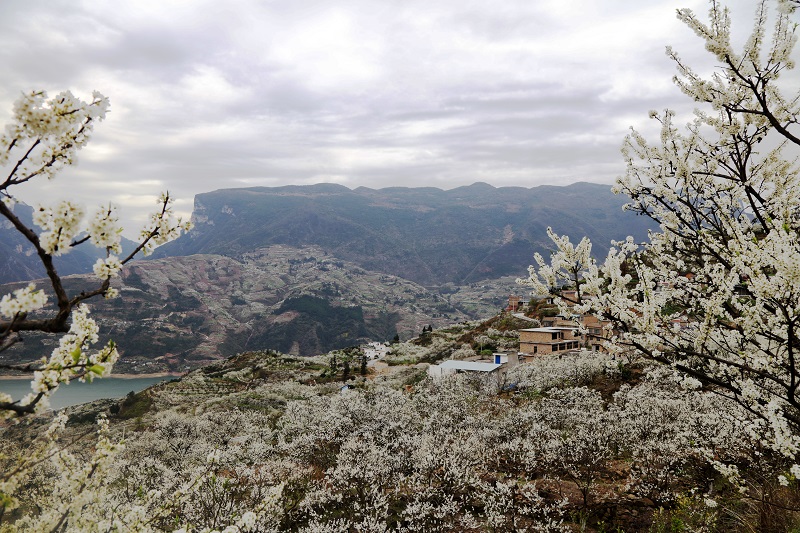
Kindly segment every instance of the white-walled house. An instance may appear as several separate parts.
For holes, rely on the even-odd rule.
[[[388,344],[379,342],[371,342],[361,347],[365,357],[369,360],[376,359],[380,359],[384,358],[387,354],[390,348]]]

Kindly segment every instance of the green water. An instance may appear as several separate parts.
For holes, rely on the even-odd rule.
[[[51,408],[56,410],[68,406],[84,403],[103,398],[120,398],[126,396],[130,391],[138,392],[154,384],[175,378],[170,377],[124,378],[109,377],[96,380],[91,384],[74,381],[67,385],[62,384],[50,400]],[[15,400],[20,399],[30,392],[30,380],[0,380],[0,391],[10,394]]]

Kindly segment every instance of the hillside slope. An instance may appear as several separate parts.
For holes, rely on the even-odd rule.
[[[441,294],[394,276],[369,271],[331,256],[318,247],[295,248],[284,246],[272,246],[235,259],[217,255],[198,255],[131,263],[114,283],[122,297],[112,300],[93,300],[91,308],[104,336],[117,342],[123,357],[114,371],[138,373],[185,370],[247,350],[271,349],[295,355],[313,355],[371,340],[391,340],[396,334],[405,339],[417,334],[425,324],[442,325],[496,312],[514,286],[512,279],[480,286],[448,289],[448,294]],[[35,359],[51,353],[55,340],[28,334],[22,344],[0,354],[0,362],[15,362]],[[71,293],[94,287],[97,281],[88,276],[70,276],[65,281]],[[14,286],[0,287],[4,294]]]

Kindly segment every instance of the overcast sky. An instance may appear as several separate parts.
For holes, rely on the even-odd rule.
[[[670,82],[675,69],[663,51],[669,43],[692,63],[706,60],[702,42],[674,17],[678,6],[706,14],[707,2],[695,0],[478,0],[234,0],[218,1],[139,0],[128,2],[89,0],[1,1],[0,13],[0,118],[5,124],[13,102],[23,90],[46,89],[52,96],[65,88],[86,99],[95,88],[111,99],[111,114],[98,126],[92,143],[79,154],[80,164],[52,182],[30,187],[21,197],[31,203],[69,196],[90,205],[111,199],[122,207],[126,222],[150,209],[159,191],[168,189],[179,198],[178,210],[190,214],[194,194],[222,188],[334,182],[350,187],[433,186],[446,189],[481,181],[497,186],[561,185],[577,181],[610,182],[624,170],[619,148],[629,126],[644,127],[649,109],[677,108],[684,123],[693,107]],[[731,0],[736,33],[743,41],[755,13],[753,0]]]

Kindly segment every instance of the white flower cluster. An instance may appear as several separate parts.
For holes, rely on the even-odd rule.
[[[524,365],[546,370],[550,365],[562,365],[567,379],[553,377],[545,395],[533,384],[512,398],[491,393],[475,376],[460,375],[417,383],[412,394],[376,383],[352,390],[346,395],[335,394],[337,387],[300,385],[293,381],[277,384],[287,389],[279,395],[272,384],[202,401],[202,392],[180,401],[171,391],[155,392],[148,397],[164,411],[148,415],[138,431],[126,431],[125,447],[112,463],[98,463],[105,485],[94,485],[71,506],[51,497],[69,485],[70,476],[53,476],[42,482],[56,484],[31,496],[42,512],[21,523],[34,530],[58,508],[78,524],[103,523],[107,530],[164,530],[248,533],[259,531],[385,531],[402,521],[404,531],[496,530],[569,531],[565,522],[573,511],[604,505],[604,494],[613,489],[621,501],[651,500],[656,507],[671,507],[685,497],[716,514],[731,506],[731,493],[717,476],[714,493],[702,494],[690,488],[710,486],[706,458],[721,465],[765,459],[759,436],[740,431],[750,414],[735,403],[708,392],[685,390],[668,367],[654,366],[640,380],[622,386],[610,396],[587,387],[598,371],[581,372],[579,384],[570,379],[575,367],[589,367],[600,354],[584,352],[568,366],[555,354]],[[542,488],[564,483],[573,488],[561,498],[542,498]],[[110,453],[86,454],[88,463],[66,463],[58,467],[77,471]],[[800,467],[779,471],[791,486]],[[194,378],[194,385],[213,381]],[[303,387],[302,395],[288,389]],[[234,408],[246,404],[259,408]]]
[[[84,210],[81,206],[69,201],[62,201],[52,207],[40,205],[35,209],[33,217],[34,223],[45,231],[39,236],[40,244],[46,253],[53,255],[61,255],[69,251],[73,238],[81,232],[80,224],[84,215]]]
[[[110,204],[100,207],[84,227],[84,208],[76,202],[62,201],[50,206],[36,206],[32,220],[41,230],[38,237],[30,232],[14,210],[14,188],[37,178],[52,178],[64,167],[75,163],[77,151],[88,142],[95,123],[105,118],[109,101],[96,91],[89,102],[82,101],[65,91],[49,100],[43,91],[25,93],[14,105],[13,121],[0,136],[0,166],[10,170],[0,183],[0,207],[6,228],[16,228],[30,243],[29,248],[17,247],[17,253],[38,252],[57,300],[57,309],[49,317],[32,319],[26,314],[46,306],[47,295],[31,285],[0,297],[0,317],[5,319],[0,327],[0,351],[18,340],[20,331],[62,332],[72,319],[69,329],[49,356],[25,366],[33,375],[30,394],[16,402],[10,394],[0,393],[0,419],[40,412],[48,407],[49,398],[61,384],[73,379],[89,380],[108,375],[119,355],[113,342],[98,350],[90,349],[98,340],[98,329],[83,301],[101,293],[108,299],[118,292],[108,284],[130,257],[120,261],[122,229],[119,225],[116,207]],[[118,506],[104,501],[103,476],[122,447],[107,439],[108,427],[103,421],[91,457],[73,457],[54,443],[67,417],[59,415],[50,429],[42,432],[31,448],[11,459],[3,451],[0,462],[13,461],[15,466],[0,475],[0,529],[40,531],[49,530],[142,530],[148,530],[146,517],[141,506],[128,509],[124,521],[104,511]],[[94,264],[95,273],[103,282],[96,289],[70,295],[49,257],[64,254],[87,241],[105,250],[107,256]],[[22,479],[44,470],[51,458],[61,486],[50,495],[50,504],[36,517],[23,516],[10,527],[6,521],[16,503],[13,494]],[[144,247],[162,244],[190,225],[172,221],[165,196],[164,206],[154,232],[148,233]]]
[[[47,408],[47,398],[52,395],[61,383],[68,382],[74,377],[78,377],[82,381],[109,375],[112,367],[119,357],[119,353],[112,342],[97,352],[90,353],[89,348],[98,341],[99,328],[95,321],[89,317],[89,308],[83,303],[72,312],[72,323],[68,333],[59,339],[59,346],[53,352],[42,368],[34,373],[34,378],[31,383],[32,392],[21,401],[22,405],[27,405],[35,400],[39,402],[36,406],[38,412]]]
[[[800,100],[783,96],[775,81],[795,65],[790,56],[797,42],[798,27],[789,17],[798,2],[778,0],[779,13],[767,17],[767,0],[757,2],[756,24],[741,53],[733,49],[730,37],[730,15],[719,3],[712,3],[708,25],[690,10],[679,10],[678,17],[705,41],[706,48],[720,62],[720,70],[708,79],[696,74],[671,49],[667,52],[677,66],[676,84],[703,109],[696,110],[694,120],[681,131],[671,110],[650,115],[660,125],[660,140],[652,144],[634,129],[625,139],[622,151],[627,168],[614,190],[632,198],[627,208],[654,220],[661,228],[638,246],[630,239],[610,250],[604,262],[597,265],[565,237],[549,235],[558,249],[549,264],[538,256],[527,281],[537,292],[551,291],[568,282],[593,296],[581,305],[569,306],[560,302],[562,313],[591,313],[614,324],[615,335],[607,346],[613,353],[633,350],[659,362],[666,363],[689,376],[682,380],[687,389],[713,384],[714,390],[730,396],[760,416],[741,430],[760,435],[768,446],[795,464],[800,447],[800,412],[795,401],[798,364],[795,357],[800,301],[800,173],[787,147],[800,145],[796,132],[783,124],[795,125],[800,117]],[[771,42],[767,34],[767,19],[775,19]],[[765,147],[761,140],[775,137],[777,141]],[[735,471],[721,464],[720,472]]]
[[[0,166],[5,166],[16,149],[23,154],[10,178],[11,183],[22,183],[38,175],[53,178],[62,167],[75,163],[76,152],[88,142],[95,121],[104,120],[108,107],[108,100],[98,92],[94,92],[92,102],[85,102],[76,98],[69,91],[63,92],[48,101],[44,91],[36,91],[25,94],[14,103],[13,120],[0,139]]]
[[[59,489],[50,495],[51,503],[38,517],[25,516],[15,524],[15,530],[34,531],[112,531],[129,530],[111,513],[103,513],[102,510],[108,503],[105,498],[105,480],[102,474],[110,470],[119,455],[124,449],[124,444],[111,440],[108,422],[103,416],[97,420],[98,427],[91,451],[87,456],[69,451],[53,443],[48,449],[51,467],[54,471],[59,473]],[[137,513],[134,509],[126,518],[131,523],[136,522]],[[137,527],[133,530],[142,531],[142,527]]]
[[[111,253],[119,254],[122,252],[121,245],[122,228],[119,225],[119,221],[116,206],[110,204],[106,207],[102,207],[96,211],[95,215],[89,222],[87,230],[92,243],[98,247],[107,249]]]
[[[103,296],[104,296],[105,299],[113,299],[118,297],[119,295],[119,290],[113,287],[109,287],[105,292]]]
[[[12,319],[18,315],[24,314],[41,308],[47,303],[47,297],[43,290],[36,290],[34,283],[23,288],[15,290],[11,294],[3,296],[0,300],[0,315]]]
[[[104,280],[109,279],[116,276],[123,266],[118,257],[112,255],[104,259],[101,258],[96,261],[93,267],[93,272],[99,279]]]
[[[74,239],[83,231],[82,224],[85,212],[83,207],[71,201],[62,201],[54,206],[39,205],[34,212],[34,223],[44,230],[39,236],[40,244],[45,252],[52,255],[61,255],[70,251]],[[90,240],[95,246],[106,249],[110,253],[121,253],[121,239],[122,229],[119,225],[116,207],[110,204],[105,207],[100,207],[88,223],[86,230]]]
[[[531,287],[534,294],[557,294],[562,286],[572,286],[578,288],[576,297],[569,301],[558,299],[559,311],[563,316],[571,316],[576,313],[583,313],[589,309],[586,296],[597,291],[597,286],[584,283],[585,279],[591,279],[596,276],[598,271],[595,259],[591,255],[591,243],[588,238],[583,238],[577,246],[571,243],[568,236],[558,236],[549,226],[547,230],[549,238],[556,244],[558,251],[552,257],[549,263],[538,253],[534,254],[536,265],[529,266],[529,277],[524,279],[518,279],[517,282]]]
[[[142,230],[140,234],[145,243],[142,251],[147,255],[151,253],[154,247],[165,243],[178,237],[182,231],[187,232],[191,229],[192,225],[190,221],[184,222],[179,216],[176,220],[173,215],[172,206],[174,199],[167,193],[162,193],[156,202],[160,208],[157,212],[151,214],[149,225]]]

